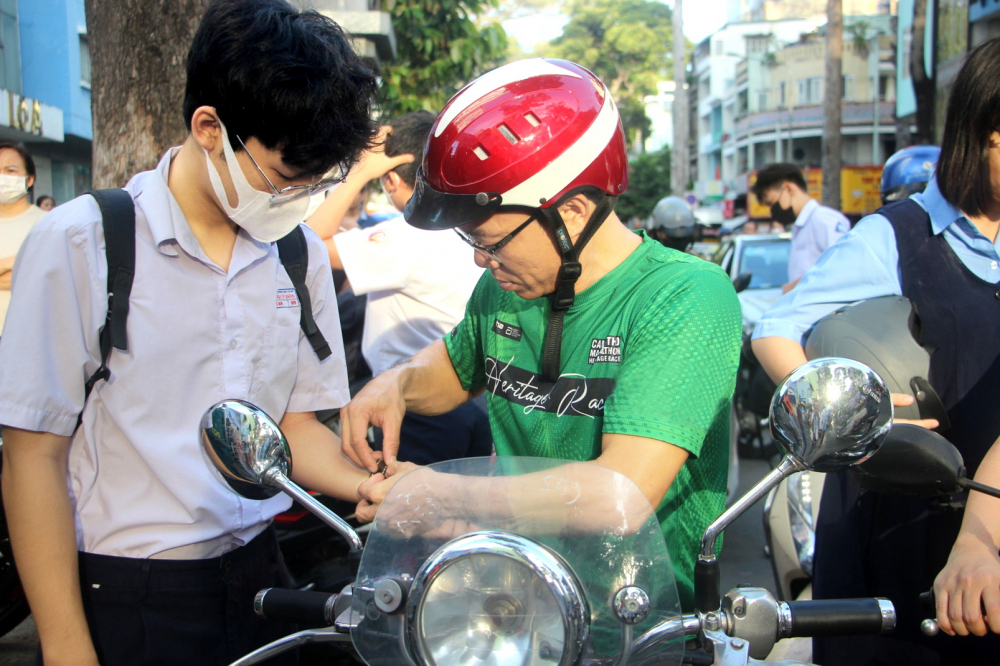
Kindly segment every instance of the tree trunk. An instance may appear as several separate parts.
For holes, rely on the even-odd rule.
[[[822,150],[822,164],[823,204],[839,211],[841,204],[841,147],[842,49],[843,45],[842,0],[828,0],[827,9],[826,61],[825,65],[824,128]]]
[[[915,142],[921,144],[934,144],[935,86],[935,77],[925,70],[925,45],[927,0],[914,0],[914,13],[910,59],[911,75],[914,89],[916,105],[915,121],[916,129]]]
[[[686,191],[687,181],[686,169],[688,157],[687,145],[688,135],[688,99],[686,87],[686,58],[685,39],[683,33],[683,0],[675,0],[672,17],[673,39],[673,48],[675,92],[672,110],[673,132],[673,144],[671,148],[671,188],[674,195],[683,197]]]
[[[186,77],[186,58],[192,39],[209,0],[85,0],[92,63],[93,183],[95,188],[123,186],[134,173],[153,168],[168,147],[182,143],[187,134],[182,112],[182,106]]]

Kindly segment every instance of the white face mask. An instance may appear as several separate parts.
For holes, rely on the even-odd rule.
[[[27,195],[27,177],[8,175],[0,175],[0,204],[12,204],[18,201]]]
[[[219,173],[206,150],[205,152],[211,184],[228,217],[257,241],[268,243],[276,241],[290,233],[303,220],[308,209],[310,197],[304,196],[287,201],[271,202],[271,193],[260,191],[252,187],[247,180],[231,146],[226,129],[220,119],[221,138],[225,157],[237,196],[237,206],[231,207]]]

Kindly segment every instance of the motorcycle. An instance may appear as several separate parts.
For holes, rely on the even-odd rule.
[[[420,468],[401,477],[383,503],[363,549],[355,531],[289,480],[292,463],[288,446],[276,424],[258,409],[242,401],[226,401],[208,410],[202,422],[203,443],[209,458],[235,492],[259,498],[285,491],[348,540],[357,577],[338,594],[271,589],[258,592],[254,609],[265,618],[323,627],[304,630],[263,647],[233,664],[254,665],[294,647],[317,642],[351,642],[359,658],[371,665],[396,664],[442,665],[475,660],[495,664],[629,665],[694,663],[724,665],[778,663],[763,661],[779,639],[795,636],[877,634],[894,629],[894,605],[884,598],[780,603],[763,588],[739,587],[721,595],[715,545],[724,528],[789,475],[805,469],[838,470],[863,462],[878,449],[891,427],[892,410],[885,384],[866,366],[842,359],[824,359],[806,364],[783,381],[771,404],[771,428],[785,455],[777,467],[706,529],[693,577],[696,612],[682,615],[668,553],[653,509],[642,492],[625,476],[596,464],[526,458],[465,459]]]

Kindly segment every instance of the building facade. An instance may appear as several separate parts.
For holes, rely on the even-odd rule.
[[[644,150],[648,152],[656,151],[673,144],[673,108],[676,86],[674,81],[662,81],[657,84],[657,94],[646,96],[644,100],[645,112],[651,123],[650,135],[644,139],[643,144]]]
[[[690,89],[696,90],[697,106],[691,117],[692,126],[696,134],[696,167],[690,172],[695,182],[695,195],[700,201],[710,202],[722,200],[729,187],[727,181],[733,177],[724,172],[724,144],[730,144],[726,152],[731,158],[734,149],[731,143],[735,120],[735,109],[731,99],[735,93],[737,66],[751,55],[757,59],[763,51],[772,51],[799,40],[803,34],[813,33],[823,21],[818,17],[773,21],[753,21],[728,24],[695,46],[692,65],[694,82]]]
[[[32,155],[36,165],[35,197],[46,193],[62,202],[90,188],[90,145],[91,137],[89,79],[89,47],[87,43],[83,0],[0,0],[0,140],[22,142]],[[87,70],[81,73],[81,59]]]

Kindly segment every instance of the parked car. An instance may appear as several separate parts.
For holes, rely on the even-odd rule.
[[[750,338],[757,322],[763,314],[781,295],[781,286],[787,282],[787,268],[791,242],[790,234],[745,235],[740,234],[727,237],[721,244],[713,259],[727,272],[737,290],[743,317],[743,345],[733,403],[733,421],[736,425],[731,434],[736,452],[745,457],[765,457],[771,453],[761,435],[761,428],[766,422],[770,399],[776,387],[757,362],[750,346]]]

